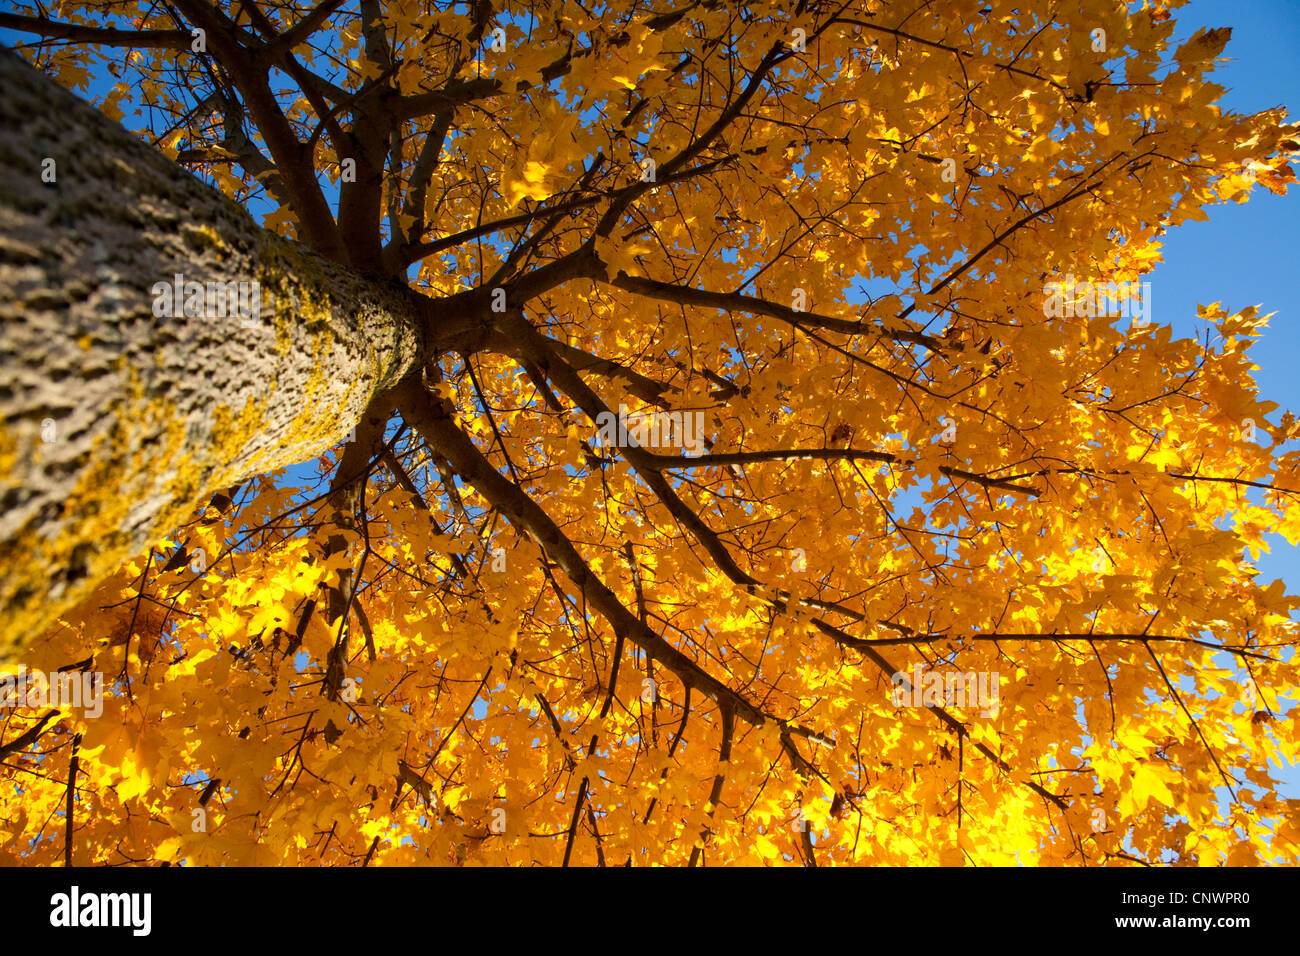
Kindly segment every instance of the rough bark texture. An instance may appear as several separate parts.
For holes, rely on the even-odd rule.
[[[211,491],[253,474],[303,460],[342,440],[376,394],[400,381],[423,352],[414,293],[400,285],[355,275],[259,227],[235,205],[4,49],[0,49],[0,351],[0,658],[11,657],[29,636],[87,593],[94,582],[174,528]],[[261,323],[246,328],[240,315],[155,316],[155,283],[173,283],[176,274],[200,283],[259,282]],[[42,182],[44,159],[54,159],[55,183]]]

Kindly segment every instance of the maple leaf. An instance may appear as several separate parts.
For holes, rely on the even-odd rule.
[[[1184,68],[1202,61],[1216,57],[1223,51],[1232,34],[1232,29],[1228,27],[1210,29],[1203,27],[1179,47],[1175,54],[1175,60]]]

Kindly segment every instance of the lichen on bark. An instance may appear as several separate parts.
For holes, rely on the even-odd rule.
[[[397,383],[419,360],[423,346],[417,297],[399,285],[357,275],[255,224],[246,212],[7,51],[0,52],[0,273],[0,658],[11,658],[29,637],[87,594],[94,582],[177,526],[210,492],[247,476],[310,458],[343,439],[374,397]],[[155,284],[172,282],[178,273],[186,283],[258,282],[261,321],[245,328],[240,316],[155,315]],[[55,182],[42,182],[42,160],[54,159]]]

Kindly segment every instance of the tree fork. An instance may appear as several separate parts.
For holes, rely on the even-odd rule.
[[[88,594],[94,583],[175,527],[213,491],[261,472],[302,461],[338,443],[374,399],[422,361],[431,302],[399,282],[361,276],[255,224],[246,212],[5,49],[0,50],[0,172],[6,185],[0,196],[0,477],[0,659],[13,659],[27,640]],[[180,277],[205,289],[202,307],[189,310],[160,292]],[[235,290],[245,291],[253,322],[224,308]]]

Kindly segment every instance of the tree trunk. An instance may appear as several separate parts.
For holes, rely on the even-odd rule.
[[[0,453],[0,658],[11,658],[27,639],[86,594],[97,580],[174,528],[212,491],[254,474],[304,460],[341,441],[374,396],[401,380],[422,356],[421,298],[401,283],[363,278],[255,225],[247,213],[6,50],[0,49]],[[178,281],[203,283],[201,299],[182,285],[182,302],[169,301]]]

